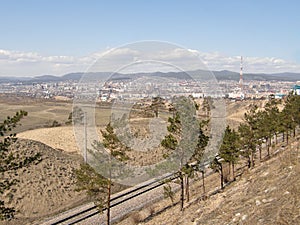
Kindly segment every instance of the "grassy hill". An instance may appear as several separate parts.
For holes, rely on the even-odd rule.
[[[291,144],[287,146],[280,144],[274,149],[272,158],[260,163],[257,160],[257,164],[255,168],[250,170],[244,169],[236,181],[228,184],[222,192],[219,188],[219,179],[218,174],[214,174],[205,179],[209,197],[203,201],[202,194],[201,180],[193,183],[191,190],[191,199],[189,203],[185,203],[185,208],[183,212],[180,211],[180,207],[178,203],[172,206],[169,199],[164,200],[138,212],[134,212],[131,216],[118,223],[119,225],[138,224],[152,225],[157,224],[198,225],[203,224],[207,225],[226,224],[242,224],[246,225],[261,224],[281,224],[298,225],[300,221],[300,143],[299,144],[300,134]],[[175,199],[179,202],[179,193],[177,193]]]

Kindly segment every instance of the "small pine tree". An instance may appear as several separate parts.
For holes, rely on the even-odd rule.
[[[176,150],[177,147],[179,143],[178,139],[179,140],[181,128],[181,124],[180,117],[178,112],[173,113],[173,117],[169,117],[168,120],[169,125],[167,127],[169,134],[165,136],[165,137],[161,142],[161,144],[168,152],[164,154],[164,158],[166,158],[170,155],[168,154],[171,149],[171,151]]]
[[[167,128],[169,134],[165,136],[165,138],[161,141],[161,145],[168,150],[175,150],[179,144],[180,135],[181,129],[181,123],[179,113],[174,110],[173,111],[173,117],[169,117],[168,120],[169,124]],[[183,210],[184,196],[184,182],[183,184],[184,175],[182,171],[181,170],[178,172],[181,186],[181,210]],[[166,158],[170,155],[167,153],[166,153],[163,155],[165,159]]]
[[[219,155],[225,162],[229,163],[229,168],[232,167],[233,180],[234,179],[235,180],[234,170],[234,166],[237,162],[239,159],[239,137],[235,130],[231,130],[229,126],[227,126],[225,131],[222,143],[219,150]]]
[[[95,203],[101,212],[105,206],[107,210],[107,225],[111,224],[110,223],[110,203],[112,184],[112,176],[111,172],[112,168],[112,157],[120,161],[124,161],[129,159],[125,152],[130,150],[130,148],[121,143],[114,131],[114,130],[110,123],[106,126],[105,130],[100,130],[103,137],[103,145],[106,149],[110,151],[109,156],[108,162],[106,162],[109,172],[108,176],[110,177],[106,178],[97,173],[94,168],[86,164],[82,164],[80,169],[76,171],[77,183],[79,191],[86,191],[89,196],[93,198]],[[97,148],[99,143],[95,142],[94,149],[97,153]],[[97,154],[96,155],[94,151],[94,155],[97,159]]]
[[[178,146],[181,140],[181,136],[182,128],[181,119],[179,114],[175,108],[170,108],[173,110],[169,110],[173,113],[173,117],[169,117],[168,122],[169,124],[167,128],[169,134],[165,136],[161,143],[162,146],[169,150],[175,150]],[[179,180],[181,187],[181,210],[183,210],[184,198],[184,192],[189,202],[189,179],[194,176],[195,171],[199,170],[199,166],[192,166],[187,163],[184,165],[180,165],[183,167],[177,172]],[[199,122],[199,127],[198,138],[196,148],[189,162],[194,162],[196,159],[196,164],[199,165],[202,159],[204,152],[206,146],[207,146],[209,138],[204,132],[204,127],[208,126],[209,120]],[[181,98],[179,100],[181,106],[186,107],[187,110],[195,110],[195,108],[190,108],[189,105],[191,99]],[[164,157],[168,157],[168,154],[165,154]],[[204,183],[204,175],[203,177],[203,185]],[[185,180],[185,185],[183,184]]]
[[[163,98],[159,97],[154,97],[152,100],[151,106],[150,107],[153,111],[155,115],[155,117],[158,117],[159,115],[159,108],[164,106],[164,102]]]
[[[72,124],[72,122],[76,123],[80,123],[80,124],[84,122],[83,119],[84,121],[84,113],[82,109],[80,107],[76,106],[75,106],[72,111],[73,112],[70,112],[66,123],[64,124]]]
[[[299,114],[300,108],[300,96],[290,93],[286,98],[284,108],[280,114],[281,120],[281,124],[282,126],[286,136],[286,141],[288,145],[290,133],[293,132],[293,136],[295,136],[296,132],[296,128],[300,123],[300,112]]]
[[[209,140],[209,136],[205,134],[205,130],[209,123],[209,120],[204,120],[199,123],[199,131],[197,145],[196,149],[192,157],[192,160],[195,160],[197,165],[197,166],[192,168],[197,171],[200,171],[202,175],[202,182],[203,194],[205,194],[205,187],[204,172],[205,174],[203,163],[203,157],[205,148],[208,144]]]
[[[163,186],[164,194],[164,198],[169,198],[171,200],[172,204],[173,205],[174,205],[174,201],[175,193],[172,189],[171,185],[170,184],[170,180],[166,180],[168,181],[165,181],[165,185]]]
[[[216,156],[211,163],[210,166],[214,171],[219,173],[220,175],[220,183],[221,189],[224,189],[224,180],[223,167],[222,162],[219,161],[219,158],[218,160]]]
[[[238,128],[240,138],[241,150],[242,148],[241,155],[248,159],[248,168],[253,167],[254,167],[254,156],[256,152],[256,148],[259,143],[258,135],[259,131],[259,115],[260,115],[257,110],[259,108],[255,105],[251,105],[249,110],[244,116],[244,122],[240,124]]]
[[[76,183],[77,187],[76,191],[86,191],[87,195],[93,200],[95,204],[98,208],[101,213],[105,207],[107,203],[107,199],[106,199],[108,183],[109,182],[107,178],[105,178],[96,172],[94,168],[92,168],[89,164],[85,164],[85,163],[80,165],[80,169],[75,170],[75,174],[77,179]]]

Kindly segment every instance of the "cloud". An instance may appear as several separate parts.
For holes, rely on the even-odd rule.
[[[35,52],[26,52],[3,50],[3,48],[0,52],[0,66],[1,70],[0,72],[0,76],[34,76],[44,74],[50,74],[61,75],[65,73],[77,71],[82,71],[84,68],[84,63],[80,62],[79,58],[74,57],[70,56],[43,56]]]
[[[291,62],[283,59],[271,57],[259,57],[243,56],[243,69],[245,73],[269,73],[292,72],[300,72],[300,65],[294,62]],[[209,53],[199,52],[199,56],[204,62],[210,70],[225,70],[240,71],[240,56],[227,56],[220,53],[216,52]]]
[[[228,56],[219,52],[202,52],[194,49],[170,48],[152,49],[146,46],[142,47],[140,46],[137,48],[113,48],[99,52],[95,52],[85,56],[80,57],[68,56],[47,56],[34,52],[25,52],[0,49],[0,76],[33,76],[47,74],[61,75],[72,72],[85,71],[115,71],[126,72],[143,71],[143,67],[148,72],[155,70],[165,71],[192,70],[198,69],[219,70],[226,70],[239,71],[240,67],[240,56]],[[243,56],[244,62],[243,66],[245,73],[264,73],[287,72],[300,72],[300,65],[280,58],[270,57],[257,57]]]

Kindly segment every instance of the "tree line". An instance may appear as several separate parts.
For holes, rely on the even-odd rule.
[[[248,168],[253,168],[255,165],[255,159],[257,154],[260,161],[262,161],[262,149],[265,148],[266,152],[266,158],[270,158],[270,149],[276,146],[279,141],[279,137],[282,137],[281,141],[289,144],[291,137],[295,137],[297,128],[300,124],[300,96],[290,93],[284,100],[270,99],[263,108],[259,108],[256,104],[251,104],[249,110],[244,115],[243,121],[239,126],[237,130],[232,129],[228,126],[227,126],[219,152],[219,159],[215,158],[211,166],[216,171],[220,173],[221,187],[223,190],[224,184],[227,180],[224,177],[222,165],[224,163],[228,163],[229,173],[234,181],[235,179],[235,166],[241,159],[245,159]]]

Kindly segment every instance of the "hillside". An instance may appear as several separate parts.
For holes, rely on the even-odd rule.
[[[256,217],[252,213],[262,213],[260,217],[268,219],[268,212],[274,210],[279,215],[276,221],[282,218],[279,206],[285,205],[293,220],[286,224],[293,224],[295,210],[294,206],[287,202],[296,194],[300,195],[299,190],[294,184],[299,182],[299,156],[296,150],[299,144],[295,142],[292,146],[294,150],[285,152],[271,159],[267,163],[245,173],[235,182],[230,185],[221,193],[215,194],[205,201],[201,201],[201,183],[193,187],[190,206],[186,208],[183,214],[179,213],[179,207],[171,208],[169,199],[158,203],[164,207],[155,205],[150,209],[155,213],[151,216],[140,220],[146,224],[177,224],[194,224],[237,224],[240,219],[243,224],[250,224]],[[16,220],[7,223],[8,225],[19,224],[28,224],[32,221],[55,214],[67,208],[77,205],[87,200],[84,195],[76,192],[75,180],[73,172],[80,165],[81,157],[76,152],[76,145],[73,135],[73,128],[69,125],[59,127],[32,129],[18,134],[19,140],[13,147],[14,152],[18,150],[20,154],[31,154],[39,152],[42,154],[42,160],[39,164],[33,165],[27,169],[23,169],[9,175],[20,179],[12,201],[8,195],[5,201],[10,201],[11,205],[17,205]],[[252,101],[231,102],[227,101],[227,122],[233,127],[237,126]],[[69,109],[62,110],[66,105],[55,105],[55,109],[51,102],[43,105],[43,112],[35,115],[38,116],[51,114],[60,121],[67,117]],[[219,185],[218,174],[214,174],[207,181],[207,190],[215,190]],[[42,109],[39,103],[31,103],[28,111],[31,110],[29,116]],[[139,125],[135,128],[142,130],[141,118],[133,120],[133,125]],[[5,105],[7,109],[14,110],[18,102]],[[126,225],[132,223],[132,216],[120,223]],[[295,198],[294,205],[299,208],[299,199]],[[257,221],[253,224],[269,224],[269,219],[267,223]],[[263,107],[264,101],[256,102]],[[278,187],[285,187],[284,192]],[[279,198],[282,194],[286,199]],[[248,214],[249,209],[254,212]],[[116,184],[115,191],[119,188]],[[138,216],[143,215],[143,210]]]
[[[267,100],[258,100],[260,101],[254,100],[246,100],[244,101],[240,101],[234,102],[230,101],[226,101],[226,123],[232,128],[237,129],[240,123],[243,122],[243,118],[245,113],[249,110],[249,106],[252,104],[256,104],[259,108],[263,108],[267,102]]]
[[[47,217],[55,215],[68,209],[73,208],[87,202],[92,202],[85,193],[76,191],[77,185],[74,171],[79,168],[82,158],[79,154],[72,152],[68,152],[60,150],[54,149],[40,142],[36,141],[19,138],[11,147],[12,152],[20,157],[27,156],[31,156],[37,153],[41,153],[41,161],[31,165],[27,168],[18,169],[17,171],[6,172],[2,175],[6,178],[17,179],[18,183],[12,187],[13,191],[9,193],[5,193],[3,200],[7,203],[6,207],[15,207],[16,212],[15,219],[8,221],[0,221],[0,225],[17,225],[32,224],[33,221],[37,222]],[[115,184],[112,189],[113,194],[125,187]]]
[[[75,191],[75,177],[73,173],[75,169],[79,168],[81,158],[78,154],[68,153],[54,149],[42,143],[30,140],[20,139],[11,146],[12,152],[14,152],[21,156],[33,155],[37,153],[41,153],[41,162],[32,165],[27,168],[19,169],[10,173],[5,173],[4,176],[18,179],[19,181],[16,186],[14,186],[13,198],[12,199],[8,193],[6,196],[5,201],[16,208],[16,219],[7,224],[23,224],[42,217],[57,213],[65,209],[81,203],[85,200],[85,196]],[[5,222],[0,223],[1,224],[6,224]]]
[[[164,200],[140,211],[133,214],[119,223],[119,225],[137,224],[154,225],[152,224],[193,225],[197,225],[204,224],[208,225],[225,224],[242,224],[246,225],[261,224],[281,224],[298,225],[300,221],[300,159],[299,144],[300,135],[291,145],[285,146],[278,145],[274,153],[277,153],[272,158],[262,163],[258,163],[254,169],[244,171],[237,179],[237,181],[230,184],[221,192],[218,187],[219,183],[217,173],[206,179],[206,185],[209,190],[210,197],[205,200],[202,199],[201,182],[194,183],[191,191],[192,195],[190,203],[186,203],[184,211],[180,212],[179,203],[172,207],[169,199]],[[180,199],[177,193],[177,199]]]
[[[294,225],[299,224],[300,220],[300,156],[298,152],[299,142],[292,144],[292,149],[280,154],[269,161],[245,174],[243,174],[239,181],[231,185],[222,193],[218,194],[208,201],[198,205],[198,208],[194,215],[195,219],[195,224],[250,224],[287,224]]]

